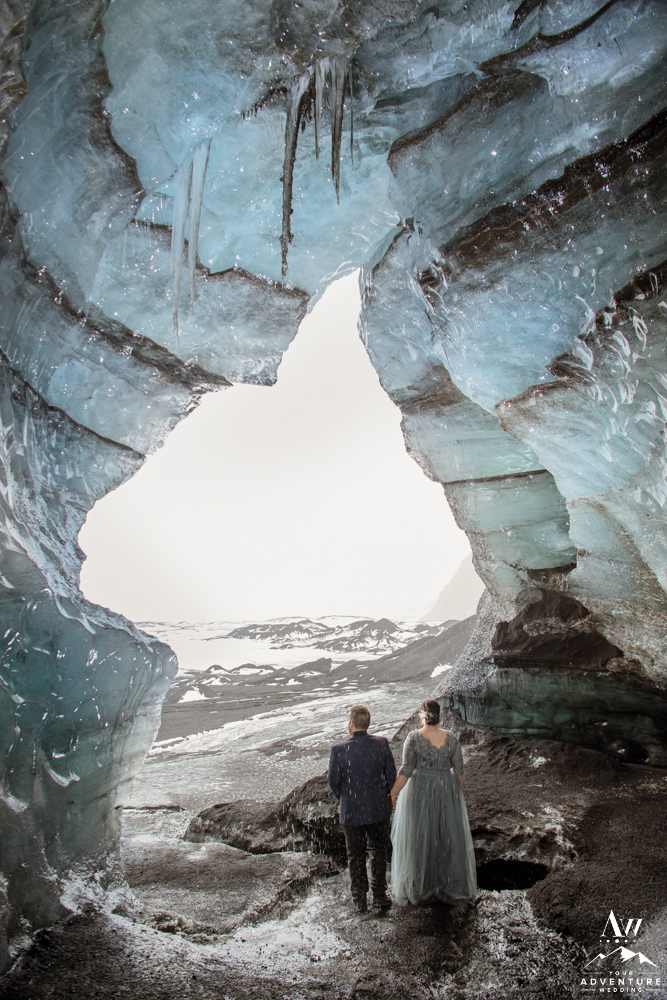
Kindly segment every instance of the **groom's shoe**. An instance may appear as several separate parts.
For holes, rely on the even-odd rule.
[[[354,904],[355,910],[357,914],[364,914],[368,913],[368,908],[367,901],[365,897],[362,897],[354,899]]]
[[[373,897],[373,908],[385,913],[387,911],[392,907],[392,901],[386,894],[379,897]]]

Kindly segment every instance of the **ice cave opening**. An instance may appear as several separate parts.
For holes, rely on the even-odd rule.
[[[256,622],[283,617],[338,615],[405,620],[425,617],[470,550],[465,534],[456,526],[440,484],[431,482],[405,450],[399,410],[382,389],[356,330],[360,305],[358,272],[332,283],[303,322],[279,364],[275,386],[239,386],[206,396],[132,479],[96,502],[81,530],[78,541],[86,555],[80,575],[85,598],[138,622]],[[471,567],[457,579],[458,594],[450,596],[447,619],[473,615],[483,587]]]
[[[266,809],[217,795],[193,820],[189,840],[170,845],[157,865],[135,843],[134,881],[150,894],[152,877],[174,875],[174,908],[137,932],[106,904],[127,886],[119,852],[120,812],[159,727],[177,670],[169,645],[81,593],[79,533],[91,507],[133,477],[207,393],[270,385],[309,308],[334,279],[361,269],[360,344],[399,417],[406,450],[444,495],[485,588],[475,620],[451,667],[440,673],[439,636],[426,636],[400,651],[423,675],[465,748],[469,808],[478,861],[545,864],[550,873],[527,889],[481,890],[476,912],[444,919],[418,912],[391,918],[399,966],[417,960],[428,995],[507,996],[538,984],[577,990],[582,972],[577,941],[600,963],[599,932],[612,911],[647,921],[631,960],[657,966],[664,952],[667,729],[667,197],[667,7],[662,0],[489,0],[292,2],[288,0],[10,0],[0,8],[0,610],[3,642],[0,679],[0,966],[14,960],[7,981],[10,998],[47,996],[51,953],[68,994],[91,992],[79,955],[130,954],[136,972],[141,935],[149,935],[172,996],[196,995],[194,966],[205,997],[221,995],[215,975],[232,966],[244,990],[261,971],[273,1000],[291,975],[298,996],[412,995],[414,981],[376,959],[378,935],[338,919],[344,883],[309,848],[338,836],[334,809],[317,774],[290,792],[289,767],[322,754],[327,723],[296,735],[279,732],[229,778],[256,788],[262,756],[283,780]],[[239,909],[214,926],[223,949],[203,958],[202,924],[177,909],[190,871],[212,881],[212,870],[231,885],[241,869],[251,885]],[[309,683],[322,685],[335,683],[324,654],[312,662]],[[38,927],[55,946],[16,955]],[[374,679],[389,691],[396,662],[386,653]],[[414,724],[395,704],[396,748]],[[329,878],[330,895],[285,896]],[[261,915],[281,922],[286,961]],[[105,995],[121,993],[123,961],[119,961]],[[246,941],[233,921],[260,920]],[[191,779],[206,748],[200,741],[190,756]],[[325,987],[307,977],[320,960]],[[190,913],[200,905],[191,879]],[[140,968],[157,976],[155,959]]]

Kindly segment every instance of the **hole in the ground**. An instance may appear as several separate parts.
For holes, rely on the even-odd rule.
[[[549,867],[541,863],[506,859],[496,859],[480,865],[477,869],[477,880],[479,889],[493,890],[497,891],[515,889],[527,889],[546,877],[550,871]]]
[[[608,748],[610,752],[614,753],[619,758],[629,763],[643,763],[648,760],[649,754],[647,750],[641,743],[630,740],[618,740],[611,743]]]

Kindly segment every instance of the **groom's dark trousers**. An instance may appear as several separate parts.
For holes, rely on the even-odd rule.
[[[366,850],[371,853],[371,886],[376,903],[386,899],[386,871],[391,812],[389,793],[396,777],[395,764],[387,738],[371,736],[366,731],[356,731],[346,740],[331,747],[328,777],[329,786],[340,803],[340,820],[345,836],[353,901],[358,907],[365,907],[368,890],[368,880],[366,866]]]

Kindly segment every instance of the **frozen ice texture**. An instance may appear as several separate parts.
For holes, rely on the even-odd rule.
[[[106,863],[118,834],[117,808],[127,796],[131,781],[159,725],[161,701],[176,671],[176,659],[166,646],[143,635],[119,616],[88,604],[77,590],[81,555],[76,539],[86,514],[97,498],[132,475],[143,461],[140,455],[77,424],[61,410],[49,406],[3,359],[0,365],[0,412],[3,418],[0,445],[0,535],[2,540],[0,610],[3,650],[0,672],[0,755],[2,770],[0,861],[8,883],[9,934],[22,930],[22,921],[38,926],[63,913],[59,900],[62,875],[78,866],[90,874],[97,870],[108,887],[120,874]]]
[[[201,368],[221,383],[273,384],[282,355],[294,336],[307,307],[308,298],[303,292],[236,268],[212,274],[199,266],[195,270],[192,285],[179,281],[178,328],[174,322],[175,271],[169,232],[164,227],[133,221],[118,239],[110,241],[101,262],[92,291],[95,303],[106,315],[120,321],[136,335],[143,337],[181,359],[187,368]],[[186,273],[187,259],[182,247],[177,273]],[[192,286],[194,290],[194,303],[190,298]]]
[[[0,869],[7,886],[10,933],[49,922],[60,910],[60,881],[77,867],[115,877],[109,858],[118,834],[115,809],[149,746],[175,662],[169,651],[117,616],[85,603],[78,589],[78,530],[93,502],[128,478],[205,393],[243,383],[269,385],[307,307],[335,277],[363,268],[360,334],[383,387],[402,410],[406,447],[430,477],[440,483],[471,542],[476,569],[486,585],[476,632],[458,666],[442,675],[442,693],[471,718],[504,730],[572,739],[631,760],[661,761],[666,739],[662,695],[667,679],[664,640],[667,610],[665,185],[667,148],[667,8],[660,0],[531,2],[378,0],[335,4],[258,0],[81,3],[34,0],[23,28],[19,0],[2,17],[2,229],[0,235],[0,600],[5,647],[0,667],[2,766]]]
[[[547,453],[560,494],[567,499],[571,521],[570,535],[579,552],[577,566],[568,579],[568,591],[607,619],[606,634],[629,654],[640,659],[648,673],[657,680],[664,678],[667,570],[667,526],[665,519],[667,475],[667,304],[667,276],[664,265],[618,292],[614,309],[602,311],[590,332],[550,366],[556,380],[500,404],[500,423],[528,443],[539,456]]]

